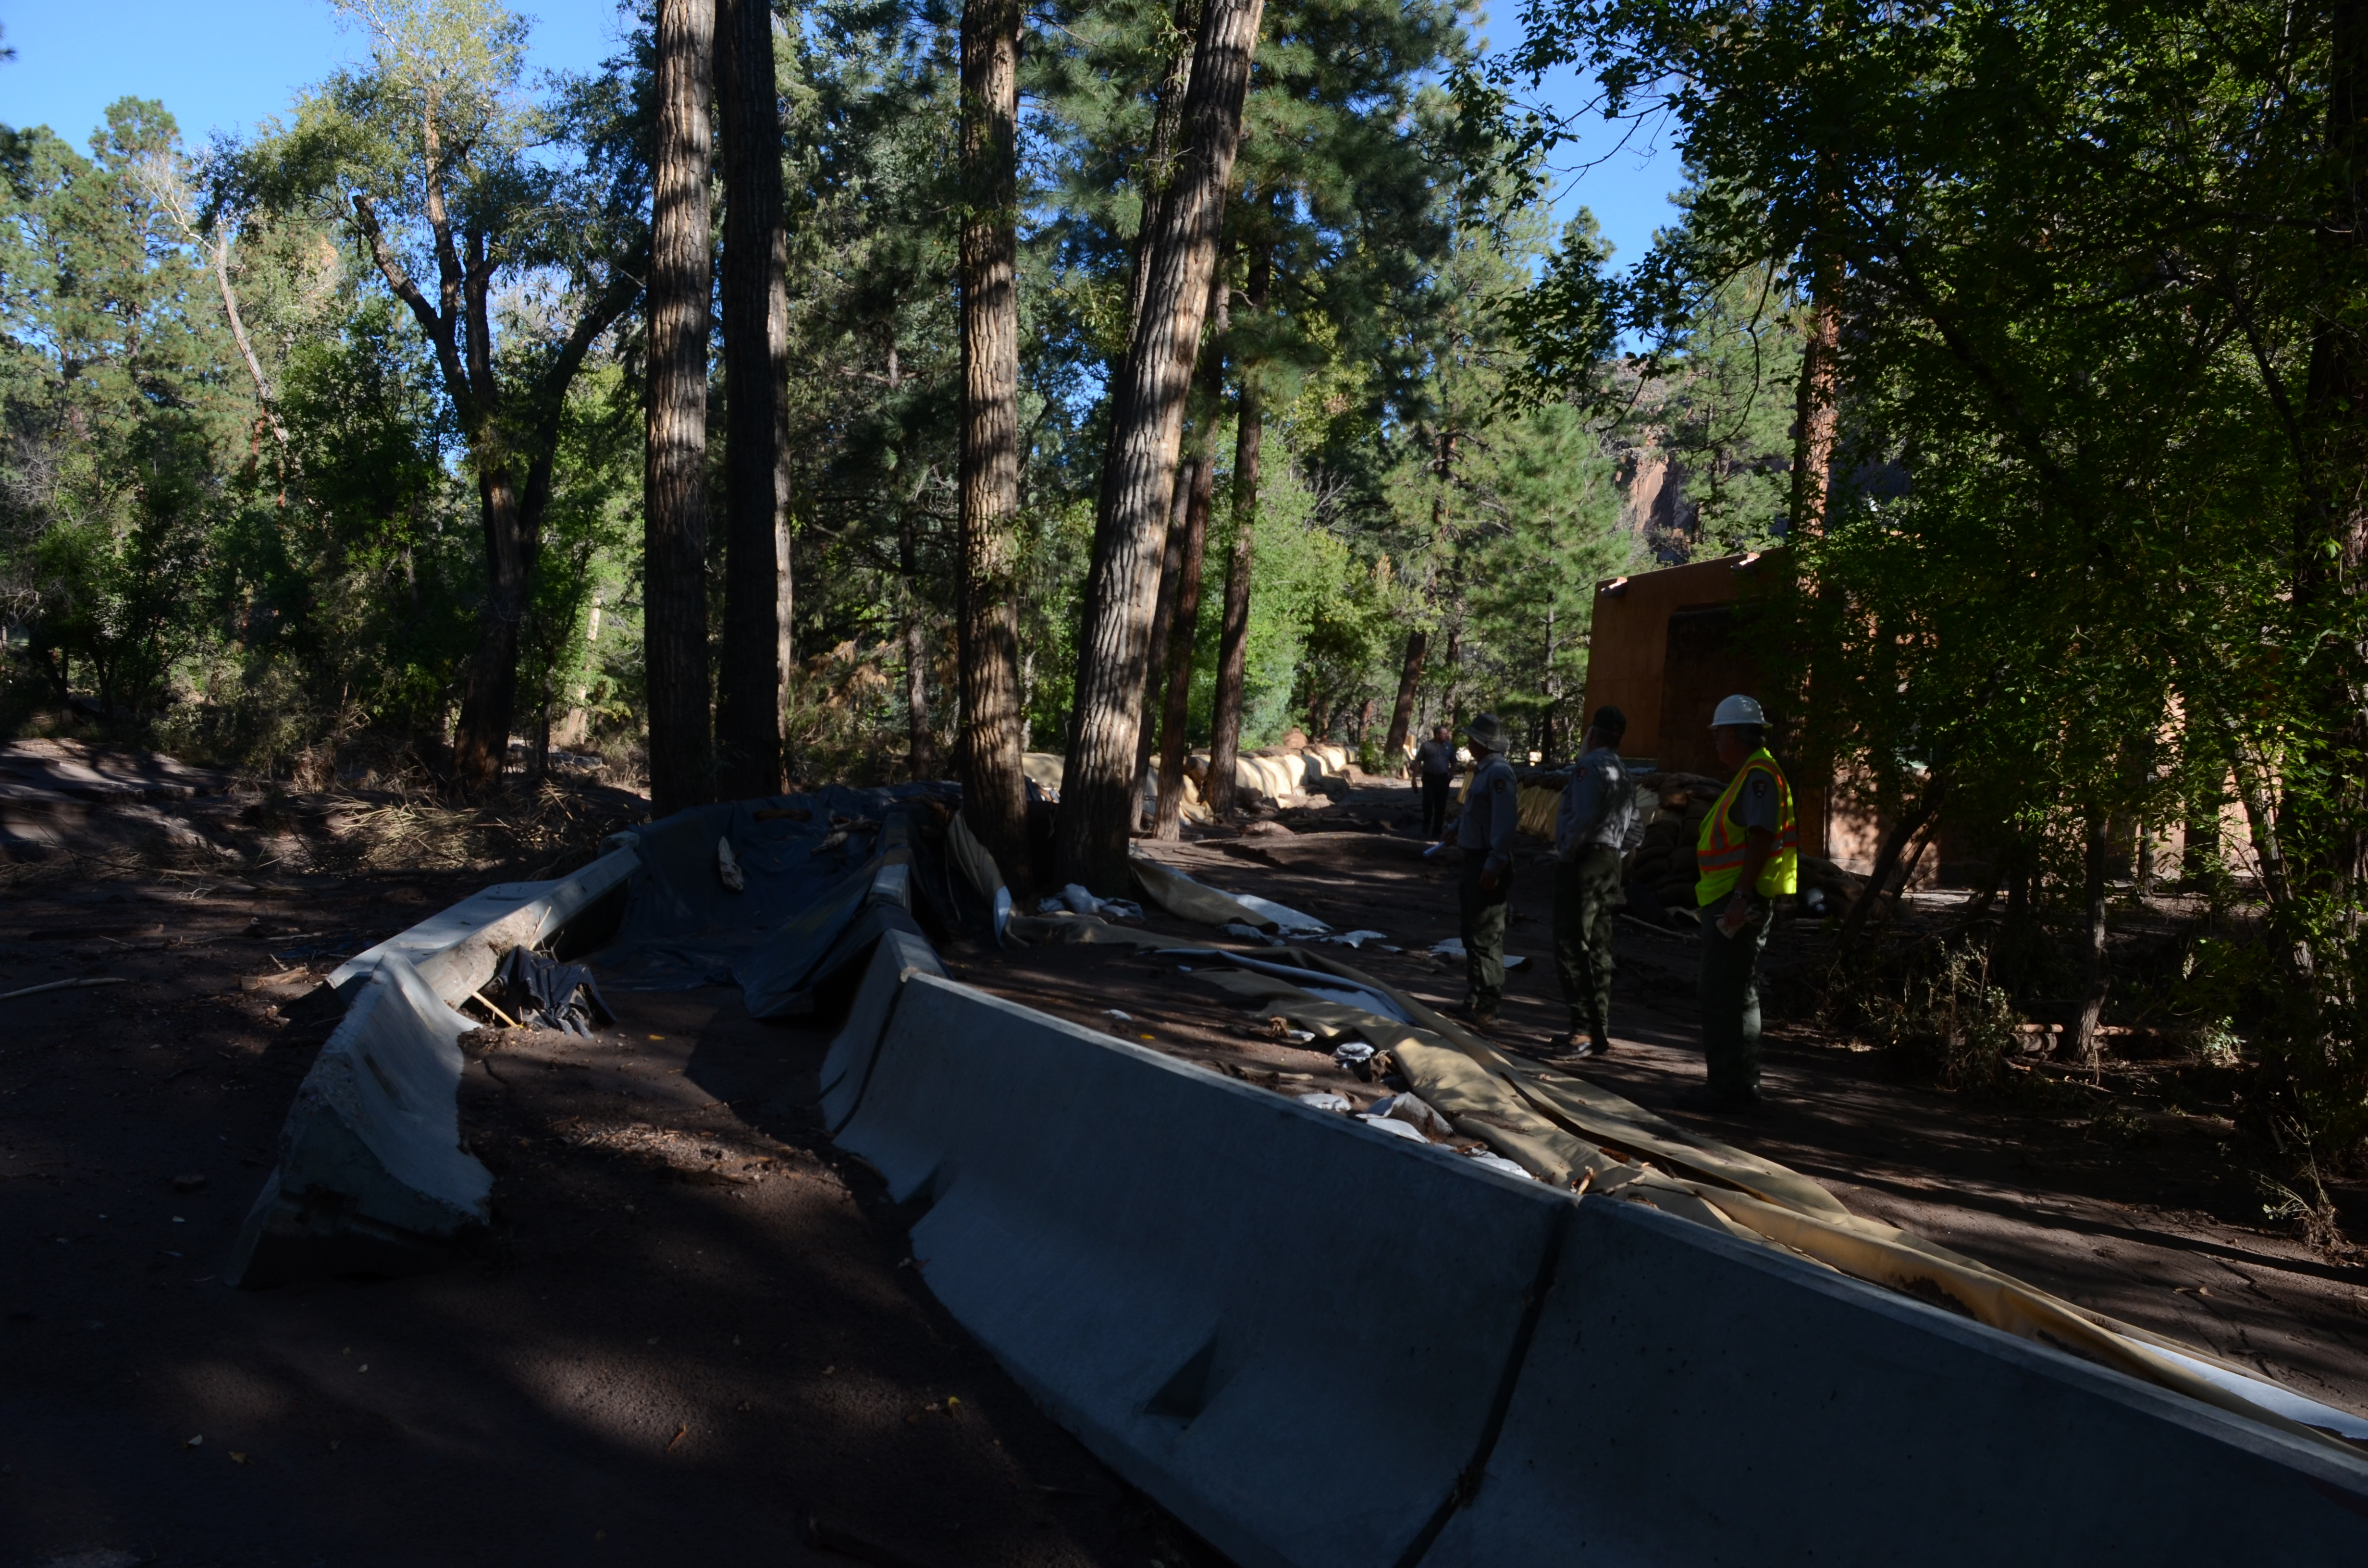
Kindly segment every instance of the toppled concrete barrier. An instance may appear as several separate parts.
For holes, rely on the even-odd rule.
[[[913,1210],[912,1249],[932,1290],[1041,1403],[1103,1460],[1242,1564],[1497,1564],[1569,1560],[1628,1564],[2262,1561],[2349,1564],[2368,1552],[2368,1460],[1645,1206],[1519,1183],[926,973],[902,958],[875,958],[863,1019],[834,1047],[829,1121]],[[860,1066],[874,1012],[887,1014],[865,1081]]]
[[[1237,1563],[1359,1566],[1399,1562],[1436,1528],[1477,1457],[1516,1367],[1569,1201],[1536,1184],[1479,1172],[1449,1152],[1407,1147],[1366,1127],[925,973],[904,983],[860,1100],[838,1141],[882,1172],[894,1199],[928,1209],[910,1232],[913,1252],[931,1290],[1058,1421]]]
[[[492,1175],[460,1145],[456,1096],[463,1060],[456,1041],[472,1023],[446,1006],[402,953],[387,953],[373,968],[302,1085],[280,1134],[279,1160],[239,1234],[225,1278],[233,1285],[257,1289],[304,1276],[356,1272],[403,1273],[442,1263],[449,1244],[484,1227],[488,1219]]]
[[[1504,1426],[1469,1506],[1454,1515],[1423,1561],[1428,1568],[1478,1568],[1565,1560],[1677,1568],[1713,1562],[1989,1565],[2006,1562],[2356,1563],[2368,1557],[2368,1461],[1641,1205],[1591,1199],[1579,1204]]]
[[[944,977],[943,968],[934,949],[920,936],[899,930],[882,933],[840,1030],[835,1038],[820,1071],[821,1104],[826,1128],[835,1132],[851,1118],[869,1081],[876,1053],[905,983],[918,973]]]
[[[328,983],[342,995],[348,995],[390,953],[404,957],[439,996],[455,1003],[484,985],[513,946],[538,947],[602,900],[619,893],[642,863],[634,847],[627,844],[561,880],[495,884],[350,959],[331,974]]]
[[[473,1025],[451,1007],[487,982],[511,948],[550,945],[620,892],[641,862],[629,845],[564,879],[491,887],[351,959],[329,977],[348,1009],[301,1085],[280,1132],[279,1160],[240,1233],[224,1277],[233,1285],[259,1289],[303,1277],[347,1273],[402,1274],[437,1266],[488,1221],[491,1174],[460,1146],[457,1096],[462,1061],[456,1040]]]

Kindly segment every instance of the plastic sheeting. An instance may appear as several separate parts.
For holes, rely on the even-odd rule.
[[[753,1014],[763,1017],[811,1010],[811,983],[856,956],[890,926],[918,931],[909,912],[872,902],[875,880],[894,857],[882,837],[892,812],[933,816],[959,806],[958,785],[924,782],[861,790],[835,786],[796,795],[695,808],[644,827],[633,835],[643,870],[632,883],[618,936],[593,961],[603,985],[620,990],[670,991],[728,983],[742,986]],[[951,925],[980,918],[984,905],[940,850],[924,847],[917,842],[899,851],[924,904]],[[745,885],[736,892],[727,886],[719,868],[718,841],[728,843]]]
[[[1258,914],[1247,903],[1200,881],[1178,869],[1139,854],[1130,860],[1134,879],[1146,898],[1176,917],[1218,927],[1235,923],[1262,930],[1272,930],[1274,923]]]

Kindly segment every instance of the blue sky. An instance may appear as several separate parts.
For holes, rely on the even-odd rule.
[[[323,0],[0,0],[0,26],[18,59],[0,67],[0,122],[21,127],[45,123],[79,148],[102,119],[106,105],[126,95],[161,99],[178,120],[186,142],[201,146],[213,131],[246,131],[268,117],[286,115],[297,91],[365,52],[362,37]],[[516,7],[536,19],[530,36],[530,69],[588,69],[613,52],[618,32],[613,0],[529,0]]]
[[[0,27],[19,58],[0,67],[0,122],[21,127],[45,123],[77,146],[83,146],[108,103],[127,94],[161,99],[177,119],[188,142],[201,146],[212,132],[249,131],[265,118],[286,114],[296,91],[361,53],[360,34],[344,28],[324,0],[0,0]],[[1615,133],[1598,127],[1591,142],[1558,159],[1569,170],[1557,184],[1556,207],[1565,213],[1582,203],[1592,208],[1616,248],[1616,265],[1632,264],[1644,254],[1654,230],[1672,217],[1667,198],[1680,179],[1676,154],[1648,142],[1612,153]],[[613,51],[618,31],[614,0],[528,0],[519,7],[536,19],[530,36],[531,65],[537,68],[587,70]],[[1575,77],[1543,85],[1540,100],[1564,109],[1584,101],[1585,84]],[[1479,32],[1507,42],[1513,37],[1515,6],[1500,0],[1501,28],[1484,17]],[[1598,157],[1602,161],[1578,174],[1576,165]]]
[[[1579,206],[1590,207],[1614,248],[1614,267],[1631,266],[1644,256],[1656,230],[1673,222],[1676,213],[1668,199],[1683,182],[1679,159],[1666,133],[1656,135],[1652,127],[1607,126],[1598,118],[1585,118],[1573,128],[1581,134],[1578,145],[1563,147],[1554,156],[1554,208],[1565,219]],[[1566,72],[1520,95],[1524,101],[1556,114],[1567,115],[1583,108],[1590,96],[1592,80]],[[1486,44],[1508,46],[1519,40],[1518,6],[1512,0],[1483,1],[1482,20],[1475,30]]]

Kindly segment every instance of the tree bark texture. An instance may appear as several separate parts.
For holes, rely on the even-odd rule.
[[[935,777],[936,763],[928,698],[928,646],[924,619],[924,603],[920,596],[917,528],[909,508],[900,524],[900,564],[904,580],[905,620],[903,637],[905,658],[905,691],[908,739],[908,772],[916,779]]]
[[[1402,665],[1401,676],[1383,748],[1384,765],[1394,767],[1403,763],[1429,642],[1429,632],[1418,628],[1409,631]]]
[[[782,787],[778,539],[788,497],[780,486],[781,415],[786,377],[786,256],[780,123],[771,9],[768,0],[716,0],[717,85],[725,206],[721,290],[726,428],[724,486],[724,624],[716,699],[717,778],[723,799],[770,796]]]
[[[1227,199],[1264,0],[1210,0],[1201,26],[1185,109],[1187,142],[1146,257],[1144,304],[1113,404],[1111,444],[1088,583],[1076,688],[1076,734],[1065,767],[1055,856],[1064,876],[1109,895],[1127,891],[1130,776],[1142,714],[1149,623],[1183,419]]]
[[[656,31],[655,124],[653,157],[653,253],[648,282],[645,492],[644,634],[648,705],[650,787],[653,815],[660,818],[713,799],[704,566],[708,314],[712,276],[709,218],[710,97],[715,0],[659,0]]]
[[[1247,630],[1254,557],[1263,412],[1253,366],[1243,365],[1236,369],[1238,390],[1235,455],[1232,503],[1234,531],[1229,555],[1212,699],[1211,760],[1203,792],[1211,812],[1221,819],[1231,815],[1235,806],[1236,767],[1243,714]],[[1270,249],[1261,244],[1251,252],[1244,299],[1252,311],[1262,311],[1267,303],[1271,273]]]
[[[1213,437],[1222,401],[1224,363],[1224,341],[1229,326],[1227,293],[1221,271],[1212,278],[1212,326],[1201,369],[1205,413],[1189,465],[1191,477],[1185,503],[1177,568],[1178,583],[1165,652],[1160,755],[1154,838],[1173,841],[1180,839],[1181,808],[1187,751],[1187,728],[1202,583],[1207,527],[1213,502]]]
[[[1174,14],[1175,47],[1156,93],[1154,120],[1140,174],[1141,209],[1129,279],[1127,315],[1130,348],[1135,324],[1142,317],[1148,275],[1145,259],[1156,231],[1158,208],[1176,171],[1178,139],[1181,131],[1196,51],[1195,42],[1203,10],[1202,0],[1178,0]]]
[[[965,822],[1019,893],[1029,892],[1024,770],[1025,715],[1019,653],[1019,410],[1016,277],[1018,63],[1021,17],[1019,0],[965,0],[961,30],[962,218],[959,240],[961,364],[958,506],[962,565],[957,628],[961,721],[958,746]]]
[[[774,700],[782,728],[785,777],[791,772],[788,722],[795,663],[792,610],[794,607],[791,519],[785,506],[776,526],[773,540],[776,567],[777,667],[780,675]],[[776,472],[777,494],[787,498],[791,476],[787,460],[788,436],[785,407],[779,433],[780,459]]]
[[[1793,537],[1811,540],[1824,533],[1829,499],[1831,462],[1837,429],[1839,312],[1832,296],[1832,258],[1822,256],[1814,273],[1811,329],[1804,341],[1796,393],[1796,418],[1790,514]]]
[[[1158,694],[1163,690],[1167,656],[1177,598],[1180,589],[1183,540],[1190,494],[1196,471],[1196,460],[1188,454],[1178,468],[1165,540],[1159,585],[1147,643],[1145,687],[1146,716],[1158,703]],[[1140,781],[1147,779],[1158,728],[1146,719],[1138,731],[1134,771],[1140,798]]]
[[[909,607],[904,636],[906,665],[906,696],[908,739],[908,769],[914,779],[933,778],[937,771],[927,691],[928,655],[926,631],[916,605]]]

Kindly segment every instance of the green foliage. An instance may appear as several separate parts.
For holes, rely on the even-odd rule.
[[[2251,949],[2267,1097],[2350,1141],[2368,1131],[2368,1049],[2362,1041],[2362,778],[2359,484],[2368,449],[2333,388],[2361,362],[2362,247],[2327,244],[2325,225],[2355,200],[2349,126],[2328,121],[2357,62],[2330,50],[2329,19],[2235,0],[2136,6],[2096,0],[1998,0],[1937,12],[1797,2],[1744,8],[1702,0],[1556,0],[1531,10],[1520,70],[1578,64],[1599,74],[1611,115],[1669,113],[1697,182],[1684,222],[1611,291],[1615,317],[1663,360],[1681,347],[1702,306],[1758,279],[1824,275],[1842,321],[1839,489],[1822,537],[1794,541],[1799,588],[1772,607],[1762,633],[1809,694],[1804,746],[1853,763],[1896,792],[1944,788],[1952,821],[1992,842],[2001,867],[2078,891],[2077,849],[2093,821],[2169,820],[2236,790],[2246,798],[2268,931]],[[1761,388],[1789,402],[1781,359]]]

